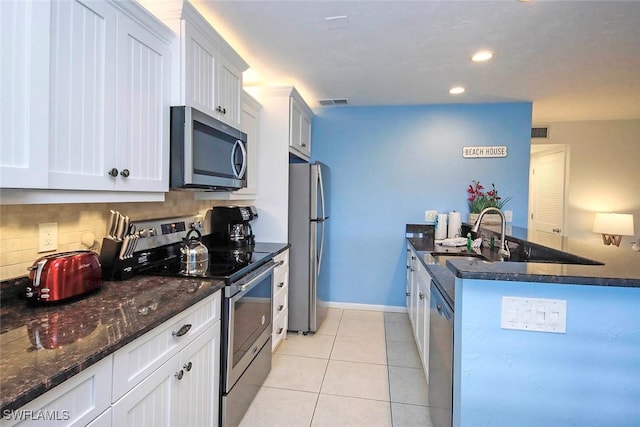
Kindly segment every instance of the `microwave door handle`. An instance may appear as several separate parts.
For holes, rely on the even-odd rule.
[[[240,140],[236,140],[232,149],[231,154],[230,160],[233,171],[237,179],[242,179],[243,176],[246,169],[247,154],[244,146]],[[238,147],[242,150],[242,164],[239,172],[237,169],[235,162],[235,157]]]
[[[239,178],[243,178],[245,174],[247,166],[247,151],[245,146],[243,142],[239,140],[238,139],[239,146],[242,152],[242,163],[241,170],[239,174]]]

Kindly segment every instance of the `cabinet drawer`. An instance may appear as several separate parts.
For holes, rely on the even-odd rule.
[[[192,341],[201,333],[220,319],[221,301],[221,290],[203,300],[114,353],[114,370],[113,401],[117,400],[138,383]]]
[[[273,326],[272,341],[272,352],[274,352],[282,341],[282,340],[286,339],[288,324],[288,309],[286,309],[274,318]]]
[[[274,299],[276,299],[280,293],[288,293],[288,287],[289,279],[288,281],[289,272],[288,267],[287,269],[278,271],[274,276],[274,280],[273,281],[274,285],[273,292]]]
[[[273,305],[273,319],[277,318],[284,310],[288,309],[288,287],[283,287],[285,288],[280,289],[274,294]]]
[[[287,249],[274,257],[274,262],[279,263],[277,262],[283,261],[283,264],[274,271],[276,271],[280,268],[284,267],[288,267],[289,263],[289,250]]]
[[[0,419],[0,426],[5,427],[14,425],[23,427],[30,426],[85,426],[104,411],[108,409],[111,403],[112,356],[108,356],[54,388],[42,395],[13,413],[17,416],[24,414],[28,411],[31,416],[22,421],[9,417]],[[48,416],[54,418],[37,418]]]

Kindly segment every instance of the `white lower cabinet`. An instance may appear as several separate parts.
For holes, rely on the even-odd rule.
[[[217,426],[219,411],[218,402],[220,375],[221,290],[198,303],[114,353],[113,414],[113,426]]]
[[[113,426],[129,426],[134,427],[147,425],[160,426],[217,426],[219,409],[218,405],[220,345],[220,325],[217,323],[146,378],[113,405]]]
[[[417,254],[408,246],[407,253],[407,307],[416,343],[425,375],[428,381],[429,353],[429,331],[430,289],[431,279],[430,275],[420,261]]]
[[[213,427],[218,425],[219,406],[221,332],[221,290],[213,294],[162,324],[17,410],[0,419],[0,427],[19,426],[80,426],[103,427],[184,426]]]
[[[288,295],[289,273],[289,251],[288,249],[274,257],[274,262],[281,262],[283,263],[274,270],[273,288],[272,291],[273,298],[272,317],[272,351],[275,351],[280,344],[286,337],[288,325]]]
[[[1,427],[12,426],[26,427],[31,426],[85,426],[105,411],[109,409],[111,402],[112,356],[108,356],[81,372],[7,416],[3,416],[0,420]]]

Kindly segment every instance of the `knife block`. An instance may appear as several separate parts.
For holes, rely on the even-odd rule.
[[[133,258],[125,259],[119,259],[120,252],[124,241],[117,241],[107,238],[103,238],[100,256],[100,260],[102,268],[102,279],[106,281],[121,280],[125,280],[131,278],[134,274],[133,270],[134,262]]]

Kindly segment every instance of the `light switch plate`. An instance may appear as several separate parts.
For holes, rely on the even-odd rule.
[[[505,221],[509,223],[513,222],[513,211],[511,210],[506,210],[504,211]]]
[[[559,333],[566,333],[567,304],[565,300],[559,300],[502,296],[502,308],[501,327],[504,329],[511,329],[529,331]]]

